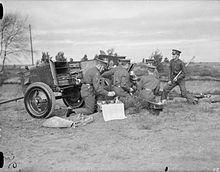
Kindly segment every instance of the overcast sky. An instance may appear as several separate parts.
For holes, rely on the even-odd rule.
[[[171,58],[171,50],[174,48],[182,51],[181,57],[185,62],[195,55],[197,62],[204,61],[216,61],[220,62],[220,1],[136,1],[132,0],[110,1],[99,0],[95,1],[23,1],[16,1],[9,0],[2,1],[5,12],[18,12],[29,17],[29,22],[32,27],[33,46],[39,53],[34,55],[35,59],[40,57],[42,51],[48,51],[50,55],[54,57],[59,51],[63,51],[66,57],[71,57],[77,60],[81,59],[86,53],[89,58],[93,58],[95,54],[99,54],[99,50],[106,50],[113,47],[119,55],[124,55],[136,62],[140,61],[144,58],[149,57],[154,50],[158,49],[162,51],[164,57]]]

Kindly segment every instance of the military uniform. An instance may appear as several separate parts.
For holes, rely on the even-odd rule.
[[[107,92],[100,83],[101,79],[100,75],[100,71],[95,67],[88,69],[85,73],[84,77],[84,81],[81,88],[81,97],[83,98],[84,102],[84,107],[75,109],[73,111],[76,113],[81,113],[87,115],[94,113],[95,109],[96,101],[96,95],[100,95],[99,94],[108,96],[106,95],[108,94],[108,90]]]
[[[154,74],[148,74],[150,75],[145,75],[141,77],[140,82],[138,84],[138,88],[140,96],[140,98],[144,99],[145,100],[154,101],[155,99],[155,95],[158,95],[160,87],[160,81],[156,78]]]
[[[89,69],[85,72],[83,79],[81,90],[81,97],[83,98],[84,102],[84,106],[83,108],[71,109],[71,107],[68,107],[66,113],[64,114],[68,117],[69,117],[71,113],[81,114],[88,115],[94,113],[96,104],[96,96],[101,95],[110,96],[108,97],[112,97],[116,94],[112,91],[108,92],[108,91],[104,89],[104,87],[100,74],[107,66],[108,62],[100,59],[96,59],[97,64],[96,65],[96,66]]]
[[[116,95],[117,96],[119,97],[119,100],[123,102],[126,109],[133,104],[133,98],[129,93],[133,85],[131,81],[130,80],[130,75],[126,69],[121,66],[123,65],[119,64],[118,66],[110,70],[103,73],[102,76],[102,77],[106,77],[113,76],[112,78],[113,80],[113,84],[112,88]],[[128,63],[131,61],[127,59],[121,59],[120,58],[119,63]]]
[[[185,85],[185,81],[184,79],[187,73],[187,71],[185,65],[182,60],[178,59],[173,59],[170,61],[169,70],[169,81],[171,81],[171,83],[164,86],[162,95],[161,99],[163,100],[167,99],[167,97],[169,93],[172,89],[178,85],[180,89],[181,93],[182,96],[186,98],[189,103],[193,103],[194,101],[194,100],[193,96],[189,93],[187,91]],[[176,52],[178,56],[179,54],[180,56],[181,51],[177,50],[173,50],[173,54],[174,56]],[[182,71],[180,75],[178,76],[177,81],[174,81],[174,79],[178,74],[181,70]]]
[[[159,81],[160,75],[157,69],[155,67],[154,73],[154,75]]]

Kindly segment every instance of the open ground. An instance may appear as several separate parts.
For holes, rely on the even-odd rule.
[[[17,166],[14,170],[29,171],[84,171],[88,170],[95,171],[117,171],[121,170],[128,171],[164,171],[165,167],[169,167],[169,171],[213,171],[213,169],[220,168],[220,103],[210,103],[201,99],[198,105],[188,105],[185,99],[181,98],[176,98],[169,102],[163,111],[159,116],[155,116],[144,110],[139,113],[128,116],[128,119],[105,122],[104,121],[101,113],[93,114],[95,121],[83,127],[61,129],[47,128],[41,127],[45,119],[33,119],[26,111],[22,100],[6,104],[0,105],[0,129],[1,127],[0,149],[6,157],[15,157],[13,158],[6,158],[3,170],[7,170],[10,163],[16,162]],[[220,88],[220,82],[190,81],[186,84],[187,89],[193,92],[202,92]],[[0,101],[21,96],[22,93],[20,85],[3,85],[0,89]],[[56,109],[54,115],[62,116],[64,112],[65,106],[61,101],[57,101]]]

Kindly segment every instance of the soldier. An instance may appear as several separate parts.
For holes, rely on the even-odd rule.
[[[115,67],[116,67],[114,64],[113,60],[110,60],[108,68],[110,70]]]
[[[179,59],[181,52],[181,51],[174,49],[173,48],[172,53],[173,58],[170,62],[169,69],[169,79],[168,83],[164,86],[162,95],[161,97],[162,103],[166,103],[166,101],[168,94],[172,89],[178,85],[180,89],[181,93],[182,96],[186,98],[188,103],[194,104],[198,103],[197,102],[190,93],[187,92],[185,85],[185,81],[184,79],[186,75],[187,71],[185,65],[182,60]],[[177,78],[177,76],[180,71],[181,71],[181,73]]]
[[[150,64],[145,65],[147,66],[148,71],[148,75],[146,75],[142,76],[139,82],[137,87],[138,87],[140,98],[145,100],[154,101],[155,101],[155,96],[159,94],[160,85],[160,81],[159,80],[156,76],[154,72],[156,68],[156,67]]]
[[[107,66],[108,62],[106,62],[102,60],[96,59],[98,63],[97,64],[96,66],[91,68],[86,71],[83,79],[84,79],[81,89],[81,95],[84,101],[84,107],[75,109],[71,109],[69,106],[66,113],[67,118],[72,113],[80,114],[81,113],[85,115],[89,115],[93,113],[94,113],[95,109],[96,101],[96,96],[99,95],[104,95],[112,97],[116,94],[115,93],[114,91],[109,91],[111,92],[106,91],[100,83],[101,79],[100,73],[104,71]]]
[[[128,71],[127,70],[130,64],[130,60],[128,59],[119,59],[119,65],[116,67],[110,70],[103,73],[102,76],[104,77],[108,77],[113,75],[113,89],[115,93],[119,98],[124,104],[126,110],[132,103],[133,99],[130,94],[131,93],[135,91],[133,87],[133,85],[130,80],[130,75]]]

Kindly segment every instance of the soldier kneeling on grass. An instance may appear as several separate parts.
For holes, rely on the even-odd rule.
[[[147,75],[143,75],[140,79],[139,84],[138,82],[137,88],[139,92],[139,96],[142,101],[147,101],[156,102],[155,97],[156,99],[156,95],[159,95],[160,85],[160,80],[155,76],[154,71],[156,68],[156,67],[150,64],[148,64],[146,65],[148,73]]]
[[[75,109],[71,109],[71,107],[68,107],[67,110],[66,114],[67,118],[71,113],[80,114],[89,115],[95,112],[96,102],[96,96],[99,95],[103,95],[111,97],[115,96],[115,92],[113,91],[108,91],[103,88],[103,85],[100,84],[101,77],[100,74],[104,71],[107,66],[108,63],[109,62],[97,59],[97,64],[96,66],[89,69],[85,72],[83,80],[84,80],[81,89],[81,97],[83,98],[84,102],[84,107]]]
[[[160,111],[164,110],[163,109],[163,105],[159,102],[156,101],[156,96],[160,95],[159,94],[160,85],[160,81],[156,75],[154,70],[157,68],[151,64],[148,64],[146,65],[147,69],[147,74],[140,77],[140,81],[137,84],[137,92],[135,93],[135,97],[136,101],[139,105],[139,109],[145,109],[149,110],[149,112],[155,115],[159,115]]]
[[[132,83],[130,79],[130,75],[128,71],[128,69],[130,65],[130,60],[128,59],[119,59],[119,65],[116,67],[110,70],[103,73],[102,76],[106,78],[107,77],[112,76],[113,80],[113,84],[112,88],[113,90],[116,94],[117,97],[118,95],[119,100],[124,103],[125,110],[127,110],[129,107],[134,106],[135,101],[132,95],[130,94],[133,93],[135,91],[135,87],[133,83]]]

